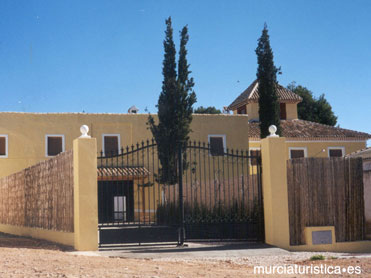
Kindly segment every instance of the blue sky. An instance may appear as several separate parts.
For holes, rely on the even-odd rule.
[[[163,49],[165,18],[172,16],[176,45],[179,41],[178,31],[188,23],[190,38],[188,48],[192,74],[196,84],[195,89],[198,100],[196,106],[214,106],[221,108],[229,104],[255,79],[257,67],[255,49],[265,21],[268,25],[276,65],[282,67],[283,74],[278,77],[280,83],[285,86],[294,81],[312,90],[317,97],[324,92],[338,118],[338,123],[343,127],[371,133],[370,115],[371,107],[371,1],[323,1],[319,0],[273,1],[131,1],[118,0],[100,1],[33,1],[1,0],[0,8],[0,111],[54,112],[125,112],[132,105],[136,105],[143,113],[146,107],[150,112],[157,112],[155,106],[161,89]]]

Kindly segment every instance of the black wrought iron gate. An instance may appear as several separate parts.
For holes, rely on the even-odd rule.
[[[153,140],[122,149],[119,153],[101,154],[98,158],[98,199],[99,243],[100,247],[124,244],[171,242],[182,242],[182,227],[184,227],[184,240],[263,240],[264,234],[262,200],[261,173],[261,160],[259,155],[252,156],[246,151],[226,149],[221,153],[214,153],[209,144],[197,142],[189,142],[182,154],[184,158],[179,166],[183,168],[183,174],[179,183],[172,185],[166,185],[159,183],[160,163],[158,157],[156,143]]]

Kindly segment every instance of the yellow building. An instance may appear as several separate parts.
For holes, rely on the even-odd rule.
[[[143,114],[97,114],[75,113],[26,113],[0,112],[0,177],[6,176],[30,166],[66,150],[72,149],[72,141],[80,136],[80,126],[84,124],[88,125],[90,129],[89,135],[97,139],[97,156],[100,151],[104,153],[118,152],[121,147],[131,146],[153,137],[146,123],[149,115]],[[192,131],[190,135],[191,140],[222,144],[224,149],[228,147],[238,149],[248,150],[248,138],[244,135],[248,130],[248,119],[246,115],[198,115],[194,114],[191,127]]]
[[[343,156],[366,147],[367,140],[371,138],[370,134],[355,131],[321,124],[298,119],[297,104],[302,101],[301,97],[280,85],[277,88],[278,99],[280,104],[280,112],[282,136],[286,138],[286,143],[287,149],[286,154],[287,158],[312,157],[326,157]],[[228,109],[233,111],[234,114],[247,114],[249,119],[249,146],[250,152],[260,152],[261,145],[259,121],[259,82],[256,80],[229,105]]]

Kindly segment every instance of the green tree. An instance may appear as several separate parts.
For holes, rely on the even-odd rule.
[[[271,48],[267,26],[265,23],[261,36],[258,41],[258,46],[256,50],[258,65],[257,74],[257,78],[259,82],[259,113],[261,137],[262,139],[269,135],[268,129],[270,125],[276,125],[277,129],[277,134],[281,135],[280,120],[280,109],[276,90],[277,80],[276,76],[279,69],[274,65],[273,56],[273,52]]]
[[[332,107],[326,99],[324,93],[317,99],[310,90],[305,87],[298,85],[294,82],[289,84],[287,88],[302,97],[302,102],[298,104],[298,115],[299,119],[310,121],[332,126],[335,126],[337,122],[337,118],[332,110]]]
[[[199,114],[220,114],[222,113],[221,110],[218,109],[213,106],[205,107],[201,106],[194,110],[194,113]]]
[[[335,126],[337,122],[337,117],[332,110],[332,108],[328,101],[325,99],[325,95],[323,93],[317,100],[316,102],[317,106],[317,112],[319,119],[319,121],[317,122],[327,125]]]
[[[193,78],[189,78],[189,65],[187,61],[187,53],[186,46],[189,39],[187,26],[184,27],[180,33],[181,37],[178,66],[178,74],[177,71],[175,45],[173,39],[173,33],[171,17],[166,20],[166,27],[164,45],[163,75],[162,90],[160,94],[157,106],[158,110],[158,124],[156,124],[154,118],[150,115],[148,119],[149,127],[157,143],[158,153],[162,168],[160,170],[158,179],[161,183],[168,184],[175,184],[178,178],[177,167],[177,159],[178,149],[180,145],[186,146],[186,142],[189,138],[190,126],[192,119],[193,104],[196,102],[196,96],[193,90],[194,83]]]

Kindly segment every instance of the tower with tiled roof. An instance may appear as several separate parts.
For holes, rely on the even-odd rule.
[[[371,134],[317,123],[304,120],[298,119],[297,106],[302,100],[302,98],[288,89],[278,84],[276,90],[278,96],[278,100],[280,104],[281,115],[281,124],[280,122],[282,136],[286,138],[287,154],[287,158],[314,157],[327,157],[342,156],[366,147],[367,140],[371,139]],[[255,154],[261,150],[260,140],[259,113],[259,82],[256,80],[244,91],[228,106],[228,110],[232,110],[234,114],[247,114],[249,119],[249,127],[245,134],[248,135],[250,153]]]
[[[233,111],[234,114],[248,114],[251,121],[259,121],[259,107],[258,103],[259,97],[259,83],[256,79],[252,84],[235,99],[228,107],[228,109]],[[280,105],[280,115],[282,120],[298,119],[297,104],[302,101],[301,97],[281,85],[277,84],[276,92],[277,92]]]

